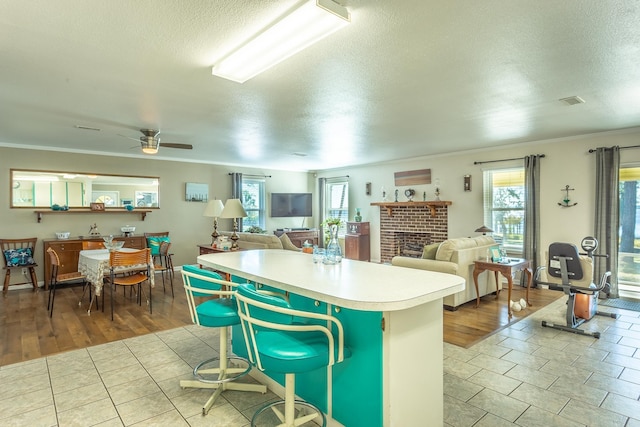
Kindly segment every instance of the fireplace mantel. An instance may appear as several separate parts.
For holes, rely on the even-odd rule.
[[[436,207],[442,207],[451,205],[453,203],[450,201],[408,201],[406,202],[375,202],[371,203],[371,206],[378,206],[386,208],[389,216],[393,216],[393,207],[426,207],[430,209],[431,213],[431,218],[436,216]]]

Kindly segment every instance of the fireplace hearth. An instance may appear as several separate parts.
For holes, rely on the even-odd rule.
[[[382,202],[370,204],[380,206],[380,246],[381,262],[389,263],[394,256],[399,255],[415,257],[421,257],[423,245],[443,241],[448,238],[448,206],[452,203],[448,201],[432,201],[430,202]]]

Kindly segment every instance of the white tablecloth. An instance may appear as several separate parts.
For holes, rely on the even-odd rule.
[[[110,273],[109,262],[109,250],[105,249],[99,249],[95,250],[82,250],[79,255],[78,266],[78,271],[86,276],[87,281],[93,285],[96,295],[100,295],[102,290],[104,275]],[[114,270],[120,272],[137,269],[144,266],[145,264],[119,267]],[[152,262],[151,266],[150,283],[154,288],[154,272]],[[129,248],[122,248],[121,251],[126,252],[131,252],[136,250]]]

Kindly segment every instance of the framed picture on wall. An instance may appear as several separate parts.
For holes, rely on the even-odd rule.
[[[185,200],[193,202],[208,202],[208,184],[202,183],[186,183]]]

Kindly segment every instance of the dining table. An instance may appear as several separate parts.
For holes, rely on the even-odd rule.
[[[93,303],[96,297],[101,295],[104,282],[104,277],[110,275],[110,249],[93,249],[91,250],[83,250],[79,252],[78,267],[78,271],[85,276],[87,281],[91,284],[94,292],[89,306],[88,313],[90,313]],[[136,265],[125,266],[113,268],[115,273],[124,273],[128,271],[134,271],[146,267],[146,264],[140,264]],[[151,263],[149,279],[151,287],[155,286],[153,263]],[[133,252],[138,250],[131,248],[122,248],[118,251],[125,252]]]

